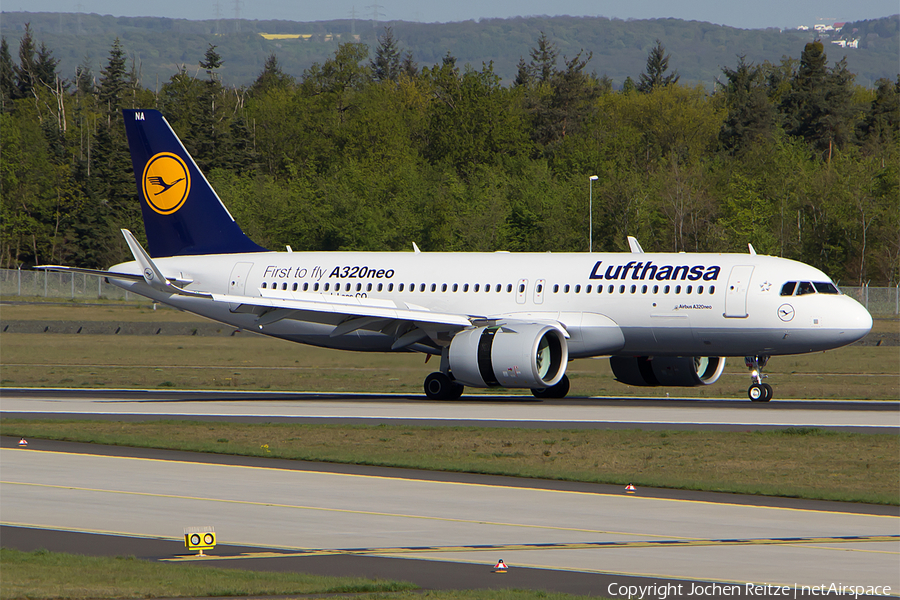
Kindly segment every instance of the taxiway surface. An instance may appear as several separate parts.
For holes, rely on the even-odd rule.
[[[298,466],[296,462],[123,449],[107,452],[35,441],[25,450],[5,439],[0,454],[0,520],[6,533],[34,528],[45,536],[102,534],[177,543],[185,526],[214,525],[221,544],[241,549],[203,563],[248,568],[297,568],[314,560],[379,561],[397,571],[427,563],[449,572],[465,568],[487,569],[501,558],[514,569],[545,581],[544,589],[609,594],[609,582],[718,582],[746,584],[890,586],[893,596],[900,592],[900,518],[895,507],[884,508],[784,500],[754,504],[734,495],[665,493],[626,495],[623,490],[585,484],[519,484],[498,478],[445,474],[438,478],[413,472]],[[897,403],[792,403],[763,406],[704,401],[646,401],[569,401],[544,403],[499,397],[486,402],[432,403],[412,399],[360,396],[336,398],[291,394],[230,394],[37,391],[12,395],[5,389],[0,406],[4,417],[54,415],[124,418],[326,419],[403,422],[407,421],[605,427],[616,421],[719,428],[769,426],[854,426],[866,431],[898,431]],[[513,575],[505,585],[532,587]],[[585,584],[573,589],[565,574]]]
[[[814,427],[849,431],[892,433],[900,432],[900,403],[871,401],[775,401],[763,404],[746,401],[685,399],[632,399],[569,398],[562,400],[540,401],[524,396],[471,396],[459,401],[429,401],[422,397],[382,394],[347,394],[263,392],[185,392],[171,391],[3,389],[0,409],[5,416],[31,417],[75,414],[120,419],[171,418],[191,418],[252,421],[295,421],[389,423],[448,425],[458,424],[526,427],[624,427],[652,429],[704,429],[737,430],[795,427]]]

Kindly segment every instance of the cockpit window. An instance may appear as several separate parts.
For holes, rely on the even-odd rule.
[[[811,282],[800,282],[797,292],[797,296],[808,294],[812,294],[816,291]]]
[[[787,282],[781,287],[780,296],[791,296],[795,294],[798,296],[817,293],[826,294],[840,295],[841,293],[832,282],[797,282]]]
[[[798,282],[787,282],[782,286],[780,294],[782,296],[792,296],[797,283]]]
[[[829,282],[812,282],[817,292],[823,294],[839,294],[839,292],[833,284]]]

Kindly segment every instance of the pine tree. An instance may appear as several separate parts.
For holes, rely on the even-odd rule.
[[[54,58],[51,50],[42,42],[36,58],[35,67],[35,77],[37,82],[44,86],[55,88],[58,76],[56,68],[59,63],[59,59]],[[65,90],[69,87],[68,83],[64,83]]]
[[[520,57],[517,67],[517,73],[513,83],[515,87],[530,86],[533,80],[531,72],[528,65],[522,57]]]
[[[719,133],[719,142],[725,150],[731,152],[738,152],[750,147],[756,142],[771,135],[775,126],[775,112],[767,94],[765,81],[761,67],[746,63],[745,56],[740,56],[737,68],[733,70],[726,67],[722,69],[728,81],[724,84],[720,84],[724,89],[728,114]]]
[[[216,51],[217,46],[210,43],[204,55],[204,59],[200,61],[199,65],[206,71],[210,81],[218,80],[218,70],[223,63],[220,55]]]
[[[578,130],[594,111],[594,102],[601,93],[599,82],[593,77],[583,71],[592,57],[592,52],[582,59],[583,51],[571,59],[564,58],[565,70],[554,71],[549,82],[551,92],[534,106],[534,139],[540,144],[547,145],[562,139]]]
[[[876,83],[875,97],[872,102],[867,115],[861,122],[859,126],[859,138],[867,143],[871,143],[879,141],[887,143],[894,142],[900,142],[900,74],[894,82],[886,78],[879,79]]]
[[[280,88],[291,88],[294,84],[294,78],[284,73],[279,66],[276,55],[272,52],[266,60],[262,71],[250,88],[251,95],[257,95],[262,94],[270,90]]]
[[[0,112],[6,112],[10,110],[12,106],[11,102],[17,93],[14,66],[9,50],[9,46],[5,37],[0,38]]]
[[[26,23],[24,35],[20,41],[19,52],[19,65],[15,68],[15,72],[17,87],[17,98],[31,97],[34,93],[34,87],[36,83],[35,64],[35,48],[30,23]]]
[[[665,75],[668,67],[670,56],[665,53],[665,48],[657,38],[655,46],[648,55],[645,73],[641,74],[637,89],[643,93],[648,93],[658,88],[676,84],[680,77],[676,71],[668,75]]]
[[[853,76],[847,69],[845,60],[840,61],[832,70],[827,67],[827,59],[822,42],[817,40],[806,45],[801,56],[800,67],[791,82],[791,87],[782,100],[781,107],[787,133],[804,139],[813,148],[819,151],[829,159],[834,149],[840,148],[851,139],[853,133],[852,124],[853,118],[851,105]]]
[[[559,53],[558,47],[541,31],[537,46],[530,50],[531,61],[529,67],[530,74],[532,79],[540,83],[545,83],[549,82],[556,72],[556,63]]]
[[[222,146],[228,146],[227,141],[218,129],[218,113],[221,109],[220,102],[222,88],[217,71],[223,61],[215,49],[216,47],[210,43],[203,60],[198,64],[207,72],[208,80],[203,85],[191,119],[191,130],[189,138],[192,154],[203,172],[207,171],[219,163],[220,156],[223,150]]]
[[[127,87],[126,70],[126,57],[118,36],[112,44],[107,65],[102,69],[98,93],[101,109],[106,112],[108,121],[112,120],[114,115],[119,111]]]
[[[401,53],[397,46],[397,42],[393,35],[392,27],[385,27],[382,35],[378,37],[379,42],[373,58],[370,62],[373,80],[377,82],[388,81],[397,81],[401,70]]]
[[[401,65],[401,69],[408,77],[413,78],[417,77],[419,73],[419,68],[417,62],[414,61],[412,53],[408,51],[404,55]]]

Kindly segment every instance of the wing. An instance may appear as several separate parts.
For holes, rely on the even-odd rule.
[[[430,311],[424,308],[404,303],[399,305],[391,301],[310,293],[282,292],[267,289],[267,295],[258,297],[212,294],[213,301],[228,303],[234,313],[249,313],[257,315],[255,325],[262,331],[269,325],[285,319],[328,324],[336,326],[329,336],[334,337],[348,334],[361,329],[391,333],[396,339],[391,349],[398,350],[423,341],[432,346],[440,345],[442,338],[448,343],[453,334],[472,325],[482,317]]]

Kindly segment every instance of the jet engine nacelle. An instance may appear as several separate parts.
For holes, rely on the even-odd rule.
[[[513,323],[500,326],[474,328],[457,333],[452,339],[449,351],[450,372],[457,382],[474,387],[547,388],[559,382],[564,374],[568,359],[568,348],[564,334],[560,329],[547,324],[531,323]]]
[[[724,371],[725,357],[635,357],[613,356],[610,360],[610,365],[617,380],[628,385],[639,386],[671,386],[690,387],[713,384]]]

